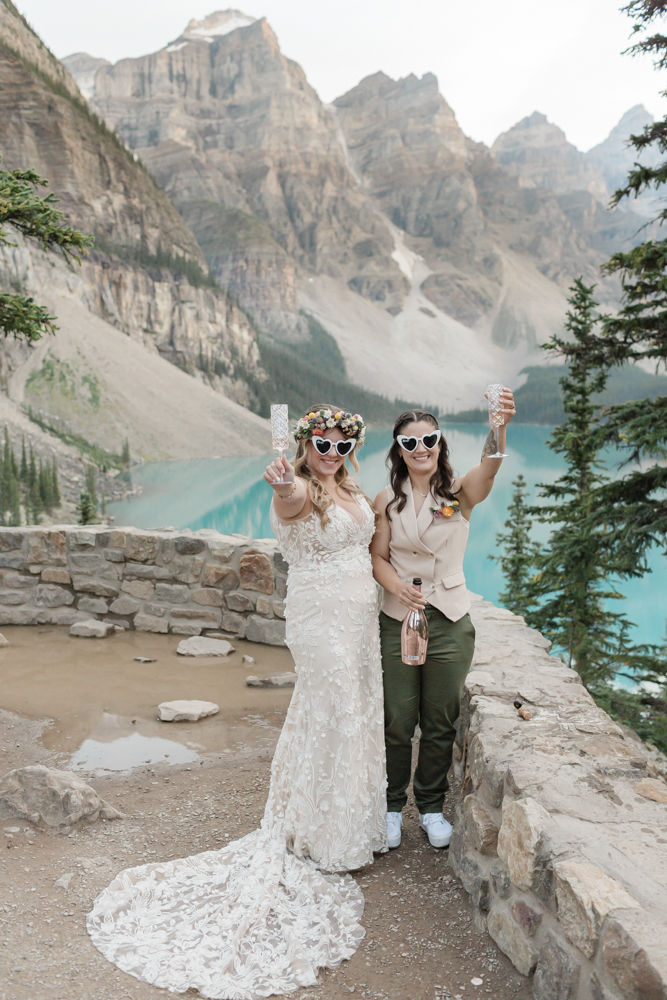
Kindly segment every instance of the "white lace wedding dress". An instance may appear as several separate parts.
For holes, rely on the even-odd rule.
[[[286,605],[287,643],[294,657],[297,682],[272,764],[270,789],[261,828],[222,849],[174,861],[153,863],[125,870],[98,896],[88,917],[88,931],[96,947],[119,968],[137,978],[179,994],[193,987],[205,998],[249,1000],[284,993],[315,983],[318,967],[335,967],[354,953],[365,933],[360,922],[364,906],[363,894],[350,875],[336,875],[372,863],[374,852],[386,850],[386,792],[382,688],[377,599],[368,548],[375,522],[369,505],[361,499],[362,524],[337,505],[329,511],[331,521],[324,530],[314,513],[293,523],[280,522],[272,509],[272,525],[289,568]]]

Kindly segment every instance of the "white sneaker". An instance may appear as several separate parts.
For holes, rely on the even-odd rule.
[[[429,813],[423,814],[419,813],[419,819],[420,825],[427,834],[431,846],[441,848],[449,845],[453,830],[452,826],[444,817],[441,813]]]
[[[387,812],[387,844],[389,848],[396,848],[400,846],[401,842],[402,820],[402,814],[399,812]]]

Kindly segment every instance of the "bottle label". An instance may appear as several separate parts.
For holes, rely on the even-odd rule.
[[[419,660],[419,656],[417,655],[406,655],[405,659],[411,661],[415,661]]]

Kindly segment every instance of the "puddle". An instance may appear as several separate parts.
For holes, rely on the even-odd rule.
[[[185,764],[211,752],[231,754],[250,749],[273,749],[292,691],[245,687],[246,675],[271,673],[294,669],[289,650],[232,640],[236,651],[227,658],[193,658],[176,655],[179,636],[134,632],[119,633],[104,640],[70,638],[67,628],[10,626],[1,628],[11,645],[0,649],[0,707],[28,718],[53,720],[43,733],[40,741],[57,755],[57,765],[88,774],[127,770],[150,763]],[[178,699],[197,699],[217,702],[221,712],[198,722],[162,723],[156,719],[159,702]],[[150,663],[135,663],[137,655],[156,660]],[[244,653],[254,657],[254,664],[242,663]]]

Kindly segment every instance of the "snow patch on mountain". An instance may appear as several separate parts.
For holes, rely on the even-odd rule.
[[[229,9],[225,11],[218,11],[206,16],[201,22],[194,19],[190,21],[181,37],[194,40],[204,40],[211,43],[218,37],[225,35],[241,27],[245,27],[254,23],[255,19],[235,9]]]

